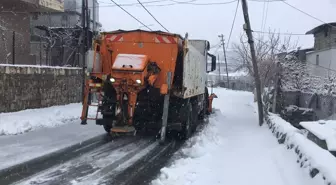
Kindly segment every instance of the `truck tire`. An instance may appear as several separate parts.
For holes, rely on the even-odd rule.
[[[192,129],[193,131],[192,127],[193,127],[192,119],[193,121],[192,116],[192,106],[190,102],[187,103],[186,111],[185,113],[187,117],[185,121],[182,122],[182,129],[180,135],[181,135],[181,139],[183,140],[187,140],[192,134]]]

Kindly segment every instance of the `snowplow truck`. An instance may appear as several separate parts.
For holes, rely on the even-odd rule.
[[[93,43],[93,54],[92,69],[87,74],[82,113],[81,118],[83,125],[87,124],[87,120],[96,120],[96,125],[102,125],[107,132],[126,133],[144,129],[157,129],[160,141],[164,142],[168,129],[175,130],[184,138],[188,138],[198,121],[211,112],[211,104],[214,94],[209,95],[206,83],[207,73],[216,70],[216,57],[208,53],[210,46],[209,42],[205,40],[188,40],[188,33],[184,38],[177,34],[155,31],[132,30],[132,31],[117,30],[110,32],[103,32]],[[96,117],[88,117],[88,110],[90,106],[98,106]],[[93,94],[96,100],[93,104]]]

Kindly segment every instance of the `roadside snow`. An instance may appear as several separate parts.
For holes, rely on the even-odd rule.
[[[54,127],[62,125],[74,121],[79,121],[80,115],[81,115],[82,105],[81,103],[76,103],[60,106],[55,106],[46,108],[36,109],[29,109],[17,112],[7,113],[0,113],[0,135],[12,135],[21,134],[30,131],[45,127]],[[95,116],[95,109],[89,109],[89,116],[91,117]]]
[[[74,121],[57,127],[51,128],[43,128],[33,131],[18,135],[14,135],[0,136],[0,170],[35,158],[48,154],[82,142],[95,137],[106,133],[102,127],[96,125],[93,121],[89,121],[87,125],[80,125],[80,121]]]
[[[189,140],[186,145],[179,153],[175,154],[177,158],[170,166],[161,169],[161,173],[157,179],[152,181],[152,185],[199,185],[210,184],[247,185],[245,184],[256,185],[315,185],[324,184],[323,180],[318,178],[311,179],[296,163],[296,154],[287,151],[281,144],[280,146],[266,126],[262,127],[258,126],[257,114],[254,108],[253,93],[227,90],[223,89],[214,89],[219,98],[214,100],[214,107],[220,110],[211,116],[209,124],[198,134]],[[291,130],[289,127],[284,129]]]
[[[317,137],[322,140],[325,140],[329,151],[336,151],[336,121],[324,121],[320,120],[322,121],[312,122],[301,122],[300,125],[312,133]]]
[[[277,115],[270,114],[270,123],[271,129],[274,129],[275,134],[277,134],[279,139],[283,138],[284,142],[289,149],[293,149],[294,152],[298,154],[299,158],[297,159],[301,166],[306,169],[311,174],[317,172],[318,174],[315,178],[325,179],[326,184],[331,183],[332,185],[336,184],[336,158],[328,151],[321,148],[313,142],[308,139],[304,136],[302,132],[295,128],[289,123],[285,121]],[[316,133],[321,131],[314,130]]]

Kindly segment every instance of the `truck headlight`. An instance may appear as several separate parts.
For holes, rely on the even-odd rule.
[[[137,79],[136,82],[137,84],[141,84],[142,83],[140,79]]]
[[[110,78],[110,82],[113,83],[115,82],[115,79],[114,78]]]

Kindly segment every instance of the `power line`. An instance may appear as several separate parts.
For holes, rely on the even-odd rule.
[[[262,31],[252,30],[252,32],[266,34],[273,34],[288,35],[298,35],[307,36],[311,36],[303,33],[290,33],[276,32],[266,32]]]
[[[235,22],[237,14],[239,4],[239,0],[237,2],[237,4],[235,12],[234,17],[231,28],[227,43],[227,49],[229,47],[230,39],[231,38],[233,29]]]
[[[152,29],[148,27],[148,26],[143,23],[138,19],[135,17],[122,7],[113,0],[111,0],[112,2],[126,13],[129,15],[138,22],[144,26],[151,31],[152,31]]]
[[[168,32],[169,32],[168,29],[165,28],[153,15],[140,1],[141,0],[137,0],[142,7],[146,10],[149,15],[151,15],[152,18],[163,28]]]
[[[259,30],[263,30],[264,19],[265,13],[265,9],[266,1],[264,1],[263,6],[262,19],[261,25],[261,29]]]
[[[193,1],[182,2],[170,0],[152,0],[154,1],[150,1],[142,2],[142,4],[148,4],[147,7],[151,6],[162,7],[177,5],[194,5],[199,6],[216,5],[224,5],[236,2],[238,0],[234,0],[226,2],[222,2],[204,3],[193,3]],[[95,6],[101,8],[116,7],[116,5],[112,3],[100,2],[101,4],[105,4],[107,5],[103,5]],[[125,4],[118,4],[122,7],[131,6],[141,5],[138,3],[129,3]],[[248,1],[259,2],[265,2],[265,0],[250,0]],[[270,0],[267,2],[275,2],[282,1],[284,0]],[[154,4],[157,3],[162,3],[165,2],[172,2],[174,3],[164,4]],[[67,9],[65,10],[71,10],[80,9],[80,7],[76,7],[77,8]],[[90,8],[94,8],[92,7],[87,7]]]
[[[296,10],[299,11],[304,14],[316,20],[328,25],[332,27],[335,27],[336,29],[336,27],[318,18],[306,12],[305,12],[302,10],[284,1],[282,1],[282,2]]]
[[[265,30],[266,22],[267,22],[268,12],[269,4],[269,0],[267,0],[266,12],[265,19],[263,22],[264,22],[264,24],[262,30],[263,32]]]
[[[178,4],[182,4],[195,5],[217,5],[228,4],[236,2],[238,0],[234,0],[226,2],[221,2],[205,3],[199,3],[185,2],[181,2],[173,0],[170,0],[173,2]]]

